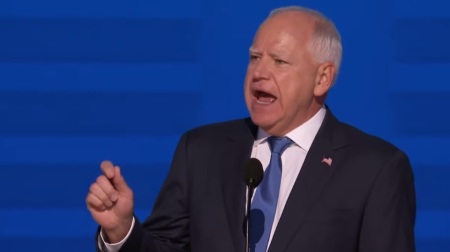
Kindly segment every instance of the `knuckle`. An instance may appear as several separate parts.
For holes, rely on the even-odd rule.
[[[86,199],[86,203],[88,206],[92,206],[96,207],[101,203],[91,194],[89,194]]]
[[[85,201],[88,205],[89,204],[92,202],[92,198],[91,193],[89,193],[86,198]]]
[[[97,183],[100,187],[105,188],[110,184],[109,180],[103,175],[98,177],[96,183],[97,181]]]
[[[91,192],[95,191],[98,185],[96,183],[92,183],[89,188],[90,192]]]

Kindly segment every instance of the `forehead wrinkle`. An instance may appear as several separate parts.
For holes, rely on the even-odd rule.
[[[289,54],[290,52],[288,51],[292,50],[292,47],[296,44],[294,36],[291,35],[287,33],[282,34],[284,35],[278,36],[271,36],[277,38],[270,40],[265,44],[259,43],[258,40],[255,47],[255,43],[249,48],[249,52],[262,53],[266,50],[268,54],[281,55]]]
[[[295,51],[297,44],[295,41],[290,38],[284,38],[286,39],[281,39],[271,47],[268,50],[268,54],[273,57],[283,57],[285,58],[293,54]]]

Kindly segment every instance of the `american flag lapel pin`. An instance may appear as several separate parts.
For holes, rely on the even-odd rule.
[[[331,167],[332,162],[333,160],[329,157],[323,157],[322,161],[320,162],[324,163],[330,167]]]

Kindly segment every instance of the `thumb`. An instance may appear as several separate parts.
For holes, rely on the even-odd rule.
[[[114,169],[114,177],[112,178],[112,182],[114,186],[119,193],[127,192],[130,190],[124,178],[121,173],[120,168],[119,166],[115,166]]]

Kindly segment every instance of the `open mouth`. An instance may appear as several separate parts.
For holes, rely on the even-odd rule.
[[[267,105],[272,104],[277,98],[273,95],[269,93],[262,91],[255,91],[254,94],[255,98],[256,96],[256,101],[258,104]]]

